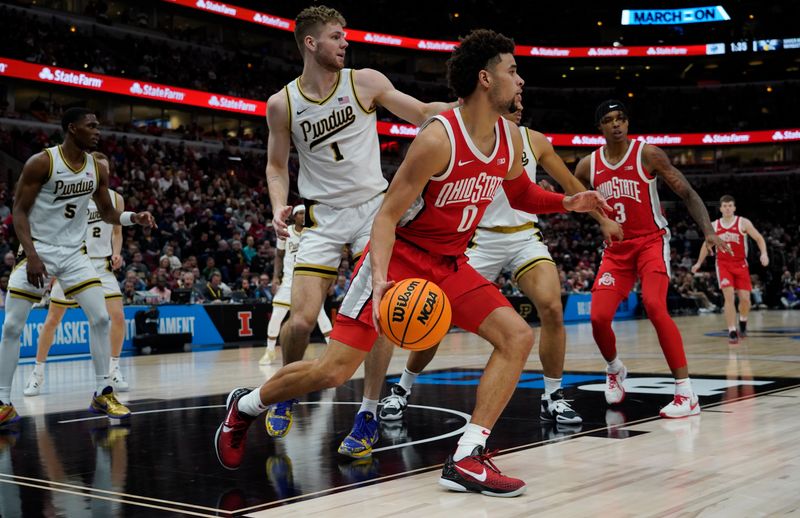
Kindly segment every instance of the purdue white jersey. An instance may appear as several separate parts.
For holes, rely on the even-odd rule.
[[[336,85],[328,96],[321,100],[311,99],[302,92],[298,78],[291,82],[285,87],[291,137],[299,156],[299,171],[298,186],[301,197],[339,208],[357,206],[384,191],[388,185],[382,174],[375,110],[363,105],[358,98],[354,86],[354,73],[352,69],[344,69],[339,72]]]
[[[90,258],[106,258],[112,255],[112,234],[114,225],[104,222],[101,217],[94,199],[89,201],[88,210],[88,225],[86,236],[86,242],[88,254]],[[113,207],[117,209],[118,198],[115,192],[108,190]]]
[[[494,198],[486,210],[479,224],[479,228],[506,227],[513,227],[525,224],[531,222],[538,222],[538,216],[518,210],[512,208],[503,189],[498,189],[495,194]],[[523,147],[522,162],[525,171],[534,183],[536,180],[537,159],[533,151],[529,134],[527,128],[520,126],[519,129],[522,136]]]
[[[60,145],[45,149],[50,159],[50,169],[48,177],[37,196],[28,215],[33,240],[48,244],[78,249],[83,246],[86,235],[88,216],[88,204],[99,183],[97,165],[93,157],[87,153],[83,154],[83,166],[77,170],[73,170],[64,159]]]
[[[289,235],[288,239],[278,239],[276,246],[278,250],[284,250],[282,280],[282,284],[291,283],[297,254],[299,248],[301,232],[299,232],[295,229],[295,225],[291,224],[288,229]]]

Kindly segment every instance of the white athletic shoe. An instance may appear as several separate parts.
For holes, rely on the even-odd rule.
[[[268,365],[274,363],[277,358],[277,350],[273,349],[267,348],[265,352],[259,361],[259,365]]]
[[[34,370],[31,374],[23,391],[24,396],[30,397],[39,395],[44,382],[44,374],[37,374]]]
[[[111,373],[111,380],[114,387],[116,391],[121,392],[125,392],[129,391],[129,384],[124,378],[118,366],[116,366]]]
[[[676,394],[672,402],[667,405],[660,410],[660,416],[664,418],[681,418],[700,414],[700,407],[698,397],[694,394],[687,396]]]
[[[606,387],[604,392],[607,403],[611,405],[621,403],[625,397],[625,391],[623,383],[627,376],[627,370],[623,365],[619,372],[615,373],[607,372]]]

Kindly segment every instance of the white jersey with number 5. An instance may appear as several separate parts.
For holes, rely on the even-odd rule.
[[[64,159],[60,145],[45,149],[50,159],[50,168],[48,177],[34,201],[28,216],[30,224],[31,235],[34,240],[47,244],[78,249],[83,245],[86,237],[88,205],[99,183],[96,163],[93,157],[87,153],[83,153],[83,165],[77,170],[71,168]]]
[[[338,74],[336,83],[331,92],[321,100],[313,99],[303,93],[298,78],[291,82],[285,87],[290,131],[292,140],[299,156],[299,171],[298,186],[301,197],[338,208],[358,206],[386,190],[387,183],[382,174],[380,159],[380,151],[374,107],[364,106],[357,96],[354,83],[354,70],[344,68]]]
[[[479,224],[479,228],[508,227],[514,227],[528,223],[538,221],[538,216],[512,208],[503,189],[498,189],[493,200],[487,209]],[[523,147],[522,162],[525,171],[534,183],[536,179],[537,159],[533,151],[527,128],[520,126],[519,130],[522,136]]]

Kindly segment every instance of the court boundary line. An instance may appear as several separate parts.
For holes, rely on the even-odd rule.
[[[315,492],[235,510],[227,510],[158,499],[150,497],[117,492],[9,474],[0,473],[0,482],[100,499],[131,505],[152,508],[172,512],[179,512],[196,516],[217,516],[220,512],[232,516],[252,512],[259,512],[299,501],[311,500],[329,494],[342,492],[360,487],[365,487],[440,469],[444,463],[437,464],[363,481],[325,489]],[[499,453],[498,457],[531,449],[549,444],[575,439],[612,428],[621,429],[662,419],[659,415],[627,422],[622,425],[606,426],[583,431],[561,438],[549,439],[506,449]],[[783,387],[704,405],[703,409],[712,408],[800,388],[799,384]],[[141,414],[212,408],[224,408],[226,405],[203,405],[199,406],[157,409],[137,412]],[[360,402],[318,401],[298,403],[304,405],[332,404],[337,405],[360,405]],[[409,405],[409,407],[440,410],[460,416],[465,413],[451,409],[418,405]],[[57,424],[103,419],[107,419],[106,415],[86,418],[58,421]],[[218,514],[209,515],[183,510],[181,507],[211,511]],[[381,451],[400,448],[406,445],[421,443],[413,441],[373,451]],[[160,507],[147,501],[158,502],[175,506],[174,508]],[[436,436],[419,441],[430,442],[445,437]],[[115,498],[94,493],[102,493],[118,496],[123,498]],[[145,501],[146,502],[126,501],[124,497]],[[74,491],[49,486],[61,486],[78,490]],[[21,482],[20,479],[40,483]],[[457,368],[443,370],[465,370]]]
[[[335,493],[342,492],[359,487],[365,487],[376,484],[440,469],[445,464],[438,464],[364,481],[327,489],[316,492],[240,509],[233,512],[238,515],[246,513],[264,511],[290,503],[318,498],[328,493]],[[618,426],[607,426],[584,431],[562,438],[550,439],[506,449],[498,453],[497,457],[501,457],[507,454],[516,453],[552,443],[562,442],[585,436],[603,430],[607,430],[611,428],[622,429],[637,425],[664,419],[659,415],[628,422]],[[779,388],[764,392],[740,397],[710,404],[702,408],[711,408],[755,398],[778,392],[800,388],[800,383],[793,385]]]

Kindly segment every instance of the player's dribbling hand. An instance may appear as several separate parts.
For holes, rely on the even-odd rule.
[[[27,273],[27,278],[28,282],[37,288],[45,288],[45,278],[48,274],[45,266],[37,254],[27,258],[27,263],[26,267]]]
[[[144,227],[156,228],[157,226],[154,218],[151,213],[147,211],[143,211],[135,214],[132,219],[135,223]]]
[[[372,311],[373,326],[379,335],[382,334],[379,322],[380,306],[383,296],[396,282],[392,281],[384,282],[373,280],[373,288]]]
[[[285,205],[278,208],[274,213],[273,219],[272,221],[275,232],[278,238],[285,239],[289,237],[288,226],[286,221],[289,216],[293,206]]]
[[[122,267],[124,262],[122,256],[120,255],[115,255],[117,254],[111,256],[111,264],[112,270],[118,270]]]
[[[598,191],[585,191],[573,195],[564,197],[563,205],[566,210],[576,212],[590,212],[597,209],[602,209],[608,213],[612,213],[613,209],[608,205],[604,197]]]
[[[716,249],[717,253],[722,252],[734,255],[730,247],[726,242],[722,240],[720,236],[716,234],[711,234],[705,237],[705,244],[710,254],[714,254]]]

